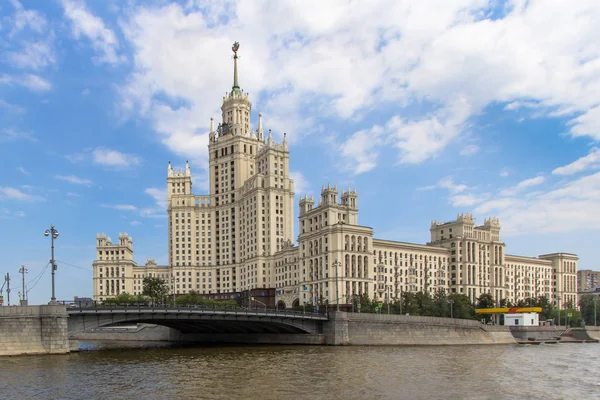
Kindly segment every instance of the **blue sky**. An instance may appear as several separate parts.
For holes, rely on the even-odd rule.
[[[210,116],[218,118],[222,96],[232,85],[231,43],[240,41],[240,85],[251,95],[254,127],[259,111],[277,141],[287,132],[297,197],[304,193],[319,195],[321,185],[329,183],[358,188],[361,224],[373,227],[377,238],[425,243],[431,220],[452,220],[459,212],[472,212],[479,224],[488,216],[499,216],[508,253],[531,256],[559,250],[580,255],[580,268],[598,269],[593,247],[600,236],[600,48],[596,45],[600,32],[600,5],[595,1],[422,1],[324,2],[266,1],[238,2],[198,1],[8,1],[0,2],[0,194],[0,274],[12,274],[13,304],[20,289],[19,266],[27,266],[31,304],[50,300],[50,269],[42,274],[50,256],[50,240],[42,234],[53,222],[61,233],[56,245],[58,299],[92,295],[91,272],[97,232],[105,232],[115,240],[120,232],[132,234],[138,264],[150,257],[164,264],[167,259],[165,185],[168,160],[178,167],[190,160],[196,194],[206,193],[207,137]]]

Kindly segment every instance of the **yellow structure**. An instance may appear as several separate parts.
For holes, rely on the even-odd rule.
[[[512,307],[510,308],[480,308],[476,309],[476,314],[498,314],[519,313],[533,313],[531,312],[539,313],[543,312],[541,307]]]

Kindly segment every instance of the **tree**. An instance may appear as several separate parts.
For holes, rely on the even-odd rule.
[[[495,301],[493,297],[490,293],[483,293],[478,297],[477,302],[477,308],[493,308],[495,305]]]
[[[445,291],[443,288],[438,288],[434,294],[432,302],[432,315],[439,317],[450,317],[450,312],[449,305]]]
[[[143,280],[143,295],[150,297],[152,304],[158,304],[162,303],[164,299],[169,293],[169,288],[167,284],[163,279],[155,277],[145,277]]]
[[[540,296],[535,299],[533,306],[542,308],[542,311],[540,315],[540,320],[543,321],[553,318],[551,317],[555,308],[553,305],[546,296]]]
[[[600,316],[598,316],[598,309],[600,309],[600,304],[596,304],[596,307],[594,307],[594,302],[597,302],[597,296],[593,294],[586,294],[581,296],[578,304],[581,311],[582,317],[587,325],[593,325],[595,321],[598,324],[600,321]],[[596,318],[594,318],[594,311],[596,311]]]
[[[493,308],[495,304],[495,302],[493,296],[489,293],[483,293],[478,297],[477,302],[477,307],[478,309],[489,308]],[[493,316],[492,314],[482,314],[483,318],[484,318],[486,323],[492,320]]]
[[[453,312],[454,318],[471,319],[479,319],[476,317],[474,308],[468,296],[461,294],[453,293],[448,296],[448,300],[453,300]]]
[[[420,291],[415,294],[415,300],[418,307],[418,315],[427,316],[433,316],[433,304],[432,299],[428,292]]]
[[[419,315],[419,306],[416,298],[416,294],[411,292],[403,292],[401,301],[402,303],[402,309],[404,314],[415,315]]]

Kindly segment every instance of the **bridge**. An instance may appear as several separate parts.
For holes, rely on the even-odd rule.
[[[82,331],[102,327],[121,324],[146,323],[160,325],[175,329],[180,333],[179,341],[236,341],[240,340],[262,342],[303,342],[312,343],[316,340],[322,341],[323,323],[329,320],[327,314],[317,313],[307,313],[285,310],[260,310],[233,308],[218,309],[219,308],[147,306],[119,306],[121,307],[68,308],[68,331],[70,338]]]

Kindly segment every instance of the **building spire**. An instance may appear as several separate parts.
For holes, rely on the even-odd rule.
[[[258,140],[264,141],[263,134],[263,126],[262,117],[262,113],[258,113],[259,117],[257,131],[257,136]]]
[[[241,94],[241,93],[238,81],[238,74],[237,63],[238,57],[237,52],[239,49],[239,42],[235,41],[232,47],[232,51],[234,52],[233,60],[234,58],[234,80],[232,89],[232,93],[234,93]]]

